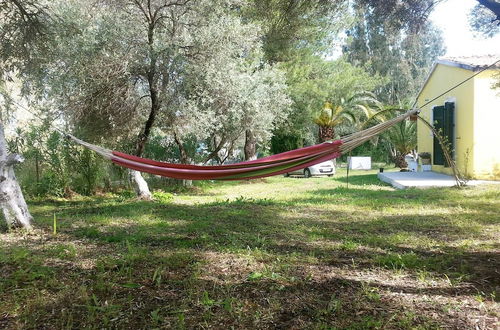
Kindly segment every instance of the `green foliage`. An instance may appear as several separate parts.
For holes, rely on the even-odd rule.
[[[403,20],[400,16],[413,15],[421,9],[426,8],[425,4],[433,1],[423,1],[399,2],[395,5],[394,1],[380,2],[362,0],[356,2],[354,8],[356,19],[356,25],[348,31],[348,42],[343,51],[351,64],[364,67],[370,74],[379,74],[387,79],[386,84],[376,92],[378,99],[389,104],[397,104],[402,101],[412,100],[423,82],[432,64],[437,57],[445,53],[440,31],[427,21],[423,26],[426,18],[426,13],[422,11],[422,17],[414,16],[412,20]]]
[[[308,145],[316,142],[316,138],[311,136],[314,129],[312,125],[314,118],[318,116],[318,112],[325,108],[325,103],[329,102],[335,106],[347,106],[345,111],[351,111],[355,103],[367,101],[363,92],[372,91],[386,83],[378,74],[371,75],[362,68],[353,66],[343,58],[332,61],[325,60],[318,56],[308,55],[280,65],[281,68],[286,72],[289,89],[293,103],[288,122],[280,128],[287,134],[291,134],[303,137]]]
[[[387,131],[387,135],[389,140],[392,144],[397,153],[402,155],[406,155],[415,149],[417,144],[417,136],[416,131],[417,127],[416,122],[408,120],[404,120],[393,127]]]
[[[419,256],[412,252],[408,253],[400,254],[394,253],[390,253],[384,256],[380,256],[376,261],[382,266],[395,270],[419,268],[425,268],[425,264],[423,264]]]
[[[243,12],[243,16],[259,23],[263,30],[263,47],[267,60],[272,63],[287,62],[306,53],[310,54],[328,51],[327,47],[336,36],[340,30],[348,24],[347,15],[347,5],[344,1],[300,0],[296,1],[280,0],[251,0]]]
[[[251,129],[260,144],[266,145],[275,126],[287,118],[289,102],[282,73],[274,67],[264,64],[260,40],[260,30],[257,25],[237,15],[232,1],[178,1],[164,6],[158,2],[94,3],[86,1],[78,2],[54,2],[50,7],[59,17],[52,30],[56,44],[47,55],[42,70],[32,72],[32,78],[43,101],[62,110],[63,121],[74,127],[74,133],[89,140],[115,146],[124,140],[134,140],[141,136],[135,152],[141,153],[154,128],[160,128],[168,145],[178,148],[176,160],[186,163],[199,160],[194,157],[201,143],[206,148],[205,161],[217,156],[221,149],[231,150],[241,146],[241,138],[246,129]],[[170,29],[179,22],[183,22],[178,28]],[[85,15],[91,10],[92,16]]]
[[[431,154],[428,152],[422,152],[418,154],[419,158],[423,159],[427,159],[430,160],[431,158]]]
[[[271,139],[270,151],[274,154],[280,153],[300,148],[304,146],[303,141],[304,140],[302,136],[298,134],[286,133],[281,130],[276,131]]]
[[[247,278],[248,280],[253,281],[259,280],[263,278],[264,276],[264,274],[260,272],[253,272],[249,274]]]
[[[273,153],[286,151],[317,142],[315,120],[320,127],[332,128],[328,137],[350,133],[360,128],[357,124],[367,117],[367,104],[353,101],[361,91],[376,92],[389,102],[406,97],[401,94],[413,89],[409,82],[418,80],[434,56],[440,52],[438,31],[423,26],[418,35],[415,29],[423,11],[433,1],[379,3],[375,1],[359,0],[352,9],[347,1],[322,1],[252,0],[247,2],[206,0],[177,2],[164,6],[155,1],[105,2],[72,1],[34,2],[30,0],[18,1],[29,15],[25,14],[10,0],[0,7],[2,25],[0,31],[5,38],[0,45],[2,67],[16,69],[26,92],[31,91],[33,107],[53,122],[87,140],[132,153],[137,149],[137,135],[146,133],[141,124],[149,120],[153,129],[147,131],[145,157],[172,162],[200,163],[212,160],[219,162],[238,159],[247,131],[251,131],[261,154],[270,146]],[[110,191],[114,181],[125,184],[126,172],[112,167],[91,152],[70,145],[58,134],[49,132],[48,123],[38,123],[19,132],[11,141],[12,148],[26,154],[27,162],[19,168],[23,186],[32,195],[68,196],[73,192],[89,195],[103,189]],[[344,29],[350,30],[344,58],[332,60],[331,45],[340,40]],[[381,153],[382,146],[362,150]],[[403,18],[408,24],[399,22],[391,16]],[[178,29],[169,29],[178,22],[183,22]],[[415,20],[410,22],[411,14],[416,14]]]
[[[47,124],[29,126],[26,131],[18,130],[16,139],[11,140],[12,148],[25,155],[26,161],[18,167],[18,173],[23,189],[28,195],[39,196],[49,195],[54,196],[66,196],[73,191],[81,194],[88,195],[95,193],[98,187],[102,187],[106,184],[105,179],[109,176],[107,172],[109,164],[100,157],[91,151],[74,145],[59,133],[51,130]]]
[[[172,162],[179,162],[182,157],[179,148],[173,139],[159,130],[154,130],[151,134],[149,141],[144,150],[144,157],[145,157],[161,161]],[[197,149],[201,146],[195,136],[189,135],[182,140],[183,148],[186,152],[189,158],[197,162],[201,160],[201,156],[197,153]]]
[[[159,191],[155,191],[154,190],[153,195],[154,200],[160,203],[164,204],[172,202],[173,198],[173,195],[170,193]]]
[[[471,10],[469,14],[469,23],[471,28],[475,31],[481,36],[485,37],[490,38],[494,36],[500,32],[500,18],[496,15],[489,9],[478,3]]]
[[[70,160],[70,169],[77,172],[79,175],[74,176],[72,184],[76,191],[85,195],[89,195],[93,194],[100,183],[99,181],[105,174],[104,172],[106,163],[100,156],[85,148],[78,148],[77,150],[73,150]]]
[[[22,76],[39,68],[38,65],[43,62],[44,55],[48,52],[53,44],[53,39],[49,37],[50,33],[49,27],[52,22],[52,18],[48,11],[47,2],[43,0],[8,0],[0,2],[0,77],[11,80],[15,73]],[[25,88],[30,82],[25,82]]]
[[[376,139],[373,141],[365,143],[358,147],[352,150],[350,154],[352,156],[370,156],[373,162],[378,162],[384,164],[388,164],[394,161],[391,156],[390,143],[383,139]]]
[[[409,31],[413,33],[418,32],[426,24],[428,24],[428,16],[435,5],[442,0],[405,0],[407,1],[391,0],[380,1],[378,0],[356,0],[355,3],[357,6],[364,7],[372,15],[378,17],[382,21],[386,23],[392,30]]]

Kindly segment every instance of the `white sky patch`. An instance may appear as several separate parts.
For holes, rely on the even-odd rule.
[[[429,19],[443,31],[443,36],[447,50],[446,56],[466,56],[475,55],[496,54],[500,54],[500,35],[498,34],[493,38],[486,38],[482,36],[474,36],[474,34],[470,29],[468,19],[468,15],[471,9],[477,4],[477,0],[448,0],[438,4]]]

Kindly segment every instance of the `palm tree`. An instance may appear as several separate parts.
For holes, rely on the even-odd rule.
[[[349,98],[348,99],[342,98],[336,103],[330,102],[326,102],[322,110],[317,113],[314,119],[314,123],[318,125],[319,130],[318,137],[320,143],[334,139],[336,134],[335,129],[339,125],[347,123],[353,124],[357,122],[362,115],[367,113],[366,110],[371,108],[367,104],[377,104],[378,102],[373,94],[369,92],[360,92]]]
[[[415,150],[417,145],[417,136],[416,132],[417,128],[416,122],[408,120],[404,120],[387,131],[387,137],[390,144],[390,148],[391,156],[395,163],[395,166],[401,168],[406,168],[408,165],[405,160],[405,156]]]
[[[330,102],[326,102],[321,112],[314,119],[315,124],[317,124],[319,129],[318,133],[319,143],[335,139],[335,127],[345,122],[349,122],[352,123],[356,121],[356,117],[354,113],[349,109],[341,105],[334,105]]]
[[[391,128],[384,134],[379,137],[387,143],[391,157],[394,162],[396,167],[402,168],[406,168],[408,165],[405,160],[405,156],[415,150],[417,145],[417,136],[416,132],[417,128],[415,121],[406,120]],[[400,103],[399,108],[389,107],[385,107],[380,104],[376,104],[377,107],[375,109],[369,106],[360,106],[362,107],[366,117],[364,124],[359,129],[364,129],[370,126],[386,121],[403,112],[408,111],[409,105]]]

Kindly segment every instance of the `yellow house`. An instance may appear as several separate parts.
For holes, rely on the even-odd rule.
[[[439,95],[465,80],[470,79],[461,85],[421,108],[421,116],[433,124],[449,142],[458,169],[465,175],[475,179],[500,180],[500,88],[493,89],[493,84],[500,82],[500,62],[471,79],[473,75],[486,68],[496,61],[500,60],[500,55],[494,55],[439,59],[434,65],[417,98],[417,106],[424,105]],[[417,127],[419,153],[428,151],[431,155],[432,171],[448,174],[453,173],[447,165],[443,156],[442,149],[429,128],[419,121]]]

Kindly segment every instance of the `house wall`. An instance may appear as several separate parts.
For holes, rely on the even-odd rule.
[[[429,104],[421,109],[421,116],[432,123],[431,113],[432,107],[442,105],[446,102],[452,101],[455,102],[455,161],[460,171],[465,172],[469,172],[473,171],[474,157],[473,141],[474,123],[474,80],[470,80],[459,87],[453,90]],[[417,105],[423,104],[468,78],[474,73],[465,69],[439,64],[438,63],[419,96],[417,101]],[[433,156],[433,136],[431,130],[422,123],[417,121],[417,126],[418,152],[430,152]],[[439,165],[432,165],[432,171],[448,174],[452,174],[451,168],[446,167]]]
[[[495,90],[491,88],[492,84],[495,80],[493,77],[495,71],[489,70],[478,75],[474,80],[474,88],[475,92],[474,105],[474,152],[473,177],[480,179],[500,180],[500,89]]]

